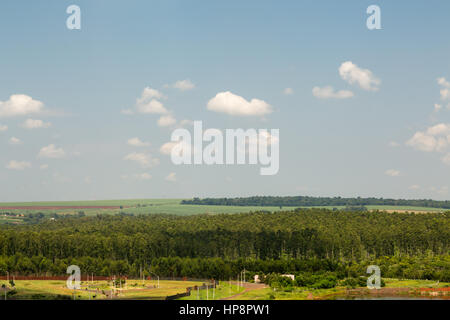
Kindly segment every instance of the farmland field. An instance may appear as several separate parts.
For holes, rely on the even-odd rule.
[[[81,290],[72,290],[67,288],[66,281],[60,280],[15,280],[15,289],[16,293],[9,298],[18,300],[29,299],[69,299],[86,300],[91,299],[96,300],[107,299],[111,299],[111,291],[113,294],[112,299],[128,299],[139,300],[143,299],[158,300],[164,299],[168,296],[186,292],[187,287],[202,285],[204,282],[196,281],[191,281],[161,280],[159,283],[159,289],[157,280],[128,280],[128,283],[121,288],[113,289],[112,282],[108,281],[92,281],[94,282],[81,281]],[[7,281],[0,279],[0,288],[3,284],[7,285]],[[0,299],[4,299],[4,295],[0,295]]]
[[[186,292],[186,288],[203,285],[203,281],[189,281],[161,280],[158,287],[158,280],[128,280],[128,283],[121,288],[114,289],[110,281],[82,281],[80,290],[71,290],[66,287],[66,282],[62,280],[15,280],[15,294],[7,297],[10,299],[22,300],[35,299],[63,299],[92,300],[112,299],[119,300],[127,299],[140,300],[163,300],[168,296]],[[348,293],[345,287],[340,286],[329,289],[294,288],[289,290],[276,290],[264,285],[257,285],[250,283],[245,283],[239,287],[236,282],[223,281],[215,289],[192,291],[190,296],[179,298],[183,300],[219,300],[224,299],[245,300],[264,300],[273,299],[288,300],[335,299],[335,297],[345,298]],[[414,290],[433,288],[447,288],[450,284],[428,280],[409,280],[385,279],[386,285],[385,291],[406,297],[417,295]],[[0,286],[8,283],[4,280],[0,280]],[[4,299],[4,291],[1,291],[0,299]],[[364,291],[366,288],[357,288],[356,290]],[[448,298],[447,294],[440,298]]]
[[[165,214],[184,215],[207,214],[234,213],[241,213],[259,211],[269,211],[273,212],[293,209],[298,207],[260,206],[238,206],[216,205],[198,205],[180,204],[182,199],[127,199],[125,200],[103,200],[81,201],[60,201],[38,202],[10,202],[0,203],[0,224],[10,223],[11,224],[20,224],[24,222],[24,216],[31,214],[37,214],[41,213],[48,217],[53,214],[64,215],[76,215],[81,213],[88,216],[94,216],[98,214],[117,214],[121,212],[129,214]],[[392,212],[414,212],[421,213],[446,211],[445,209],[426,207],[402,206],[376,205],[369,205],[365,207],[369,210],[376,210]],[[313,208],[335,209],[344,209],[344,206],[317,206]]]

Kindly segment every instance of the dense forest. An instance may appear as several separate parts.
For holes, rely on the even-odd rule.
[[[281,197],[275,196],[253,196],[255,197],[231,198],[206,198],[202,199],[198,198],[194,198],[191,200],[182,200],[180,204],[203,205],[214,205],[237,206],[291,206],[298,207],[321,206],[356,206],[375,205],[406,206],[430,207],[437,208],[450,209],[450,201],[426,200],[428,199],[418,200],[395,199],[371,198],[363,198],[359,197],[355,198],[329,197],[292,196],[285,196]]]
[[[391,214],[384,212],[349,212],[320,209],[298,209],[276,213],[256,212],[252,213],[184,216],[162,215],[127,215],[62,218],[33,225],[0,226],[0,273],[62,275],[70,264],[78,264],[84,273],[94,273],[98,275],[138,275],[140,268],[165,276],[210,277],[226,279],[239,273],[244,267],[251,272],[265,272],[330,271],[347,273],[354,269],[363,273],[368,264],[378,261],[388,274],[421,278],[450,279],[450,213],[409,214],[405,213]]]

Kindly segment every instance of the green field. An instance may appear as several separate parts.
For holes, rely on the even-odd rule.
[[[19,224],[23,222],[24,217],[19,216],[24,215],[42,213],[47,216],[54,214],[65,215],[73,215],[82,212],[87,216],[91,216],[99,214],[117,214],[121,212],[129,214],[167,214],[184,215],[207,214],[232,213],[242,213],[254,211],[269,211],[274,212],[282,210],[289,210],[297,207],[256,206],[232,206],[210,205],[180,205],[181,199],[126,199],[124,200],[106,200],[84,201],[57,201],[35,202],[10,202],[0,203],[0,207],[29,207],[29,209],[0,209],[0,223],[12,223]],[[427,212],[437,212],[446,210],[437,208],[404,206],[372,206],[368,205],[366,209],[373,210],[381,210],[405,212],[405,211],[426,213]],[[69,207],[71,206],[115,206],[123,208],[86,208],[82,209],[66,208],[51,209],[37,208],[35,207]],[[343,206],[321,206],[315,208],[334,209],[343,209]],[[12,213],[17,216],[5,216],[4,213]]]

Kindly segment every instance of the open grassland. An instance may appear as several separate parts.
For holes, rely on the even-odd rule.
[[[73,299],[82,300],[123,299],[130,299],[134,300],[151,299],[160,300],[164,299],[168,296],[186,292],[187,287],[202,285],[204,282],[192,281],[184,281],[160,280],[158,289],[158,280],[130,280],[120,288],[113,289],[112,282],[104,281],[99,281],[89,282],[85,281],[81,282],[81,290],[75,290],[68,289],[65,281],[59,280],[15,280],[15,289],[17,293],[8,298],[20,300],[27,299]],[[3,284],[10,286],[6,281],[0,280],[0,290],[3,295],[0,295],[0,299],[4,298],[4,293],[1,288]]]

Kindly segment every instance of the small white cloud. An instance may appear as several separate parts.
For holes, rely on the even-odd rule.
[[[37,114],[42,112],[44,108],[44,104],[40,101],[34,99],[27,95],[21,94],[16,94],[10,96],[9,100],[5,101],[0,101],[0,117],[6,117],[23,116],[31,114]]]
[[[344,90],[340,90],[336,92],[333,87],[329,86],[328,86],[321,88],[317,86],[313,88],[312,92],[315,97],[321,99],[344,99],[353,97],[354,95],[352,91]]]
[[[136,99],[135,110],[131,109],[127,109],[121,110],[121,113],[127,115],[133,115],[135,112],[143,114],[165,114],[169,112],[159,100],[166,98],[161,92],[155,89],[149,87],[145,87],[140,97]]]
[[[448,153],[443,157],[441,159],[444,164],[445,164],[450,166],[450,153]]]
[[[168,111],[161,102],[155,99],[153,99],[147,102],[139,103],[137,106],[137,110],[139,113],[146,114],[164,114],[168,113]]]
[[[21,161],[11,160],[6,166],[7,169],[14,170],[23,170],[31,167],[31,163],[26,161]]]
[[[284,94],[287,95],[292,95],[294,92],[292,88],[288,87],[289,88],[285,88],[283,91]]]
[[[193,147],[187,143],[183,141],[179,142],[175,142],[171,141],[164,144],[160,147],[160,153],[166,155],[171,155],[172,151],[172,150],[175,146],[179,146],[179,148],[178,148],[180,151],[179,155],[181,155],[185,152],[186,152],[190,151],[192,155],[195,151]]]
[[[22,141],[18,138],[14,137],[11,137],[9,141],[10,144],[13,145],[18,145],[22,144]]]
[[[145,168],[150,168],[159,164],[159,159],[155,158],[154,158],[149,154],[142,153],[138,153],[134,152],[124,157],[124,161],[125,160],[133,161],[137,163],[142,167]]]
[[[130,109],[125,109],[121,110],[121,113],[125,115],[133,115],[134,113],[134,111]]]
[[[140,103],[147,101],[147,100],[155,98],[156,99],[162,99],[166,98],[161,92],[156,89],[154,89],[150,87],[146,87],[143,91],[140,98],[138,98],[137,102]]]
[[[51,123],[49,122],[45,122],[41,120],[27,119],[21,126],[27,129],[28,129],[47,128],[51,126]]]
[[[390,141],[388,145],[391,147],[396,147],[400,146],[400,144],[394,141]]]
[[[391,169],[389,169],[385,171],[385,174],[389,176],[395,177],[400,175],[400,172],[397,170]]]
[[[170,155],[173,148],[174,147],[179,143],[177,142],[168,142],[164,144],[160,147],[160,153],[164,154],[165,155]]]
[[[166,115],[164,115],[159,118],[157,122],[158,126],[164,127],[173,125],[176,123],[176,119],[170,114]]]
[[[441,110],[442,109],[442,105],[438,104],[434,104],[434,111],[437,112]]]
[[[186,126],[190,126],[193,125],[193,121],[192,120],[184,119],[180,121],[179,124],[182,127]]]
[[[234,94],[229,91],[225,92],[220,92],[213,98],[208,102],[207,107],[208,110],[238,116],[263,116],[272,113],[272,108],[269,104],[262,100],[257,99],[253,99],[250,101],[248,101],[242,97]]]
[[[62,158],[66,155],[64,150],[62,148],[58,148],[53,144],[51,144],[47,146],[42,148],[41,149],[38,155],[38,157],[43,158],[54,158],[52,159]]]
[[[450,100],[450,89],[446,88],[440,90],[441,100]]]
[[[137,178],[141,180],[148,180],[152,178],[152,175],[151,175],[147,173],[143,173],[138,175],[137,174]]]
[[[8,126],[6,125],[0,125],[0,132],[4,132],[8,130]]]
[[[125,174],[121,175],[120,177],[125,180],[131,179],[142,180],[150,180],[152,177],[153,176],[148,173],[142,173],[138,174],[131,174],[133,175]]]
[[[195,88],[195,84],[194,84],[188,79],[184,80],[176,81],[173,87],[178,89],[182,91],[193,90],[191,89]]]
[[[169,174],[169,175],[165,177],[166,182],[167,181],[174,182],[177,180],[176,177],[176,173],[172,172],[170,173]]]
[[[443,87],[450,88],[450,82],[445,79],[447,78],[441,77],[437,79],[438,84]]]
[[[357,84],[361,88],[368,91],[376,91],[380,88],[377,87],[381,84],[381,81],[375,77],[371,71],[367,69],[361,69],[355,64],[350,61],[345,61],[347,62],[342,63],[339,69],[339,73],[342,79],[346,81],[351,84]]]
[[[150,144],[149,142],[145,142],[141,140],[137,137],[136,137],[129,139],[126,144],[137,147],[142,147],[149,146]]]
[[[41,165],[40,166],[40,170],[47,170],[49,166],[47,165],[49,164],[43,164]]]

